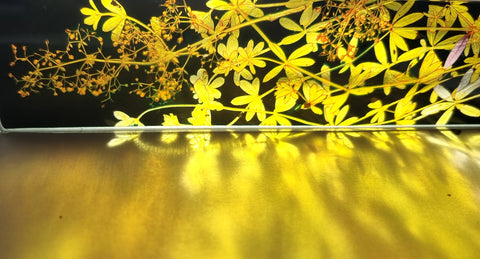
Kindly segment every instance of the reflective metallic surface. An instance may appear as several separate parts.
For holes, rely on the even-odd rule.
[[[381,131],[377,132],[311,132],[273,133],[245,132],[116,134],[0,134],[0,258],[356,258],[360,257],[377,258],[397,257],[410,258],[473,258],[480,253],[480,134],[476,131],[449,132],[427,131]]]

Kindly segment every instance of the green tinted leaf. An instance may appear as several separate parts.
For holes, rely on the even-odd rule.
[[[281,18],[279,21],[282,27],[283,27],[291,31],[295,31],[299,32],[303,31],[303,28],[292,20],[288,18]]]
[[[402,18],[396,22],[394,23],[394,27],[396,28],[400,27],[401,28],[411,24],[421,19],[424,15],[423,13],[420,13],[416,12],[418,13],[412,13]]]
[[[411,8],[415,2],[415,0],[409,0],[403,5],[399,8],[395,15],[393,19],[393,22],[397,21],[399,19],[407,13]],[[389,7],[389,5],[386,6]]]

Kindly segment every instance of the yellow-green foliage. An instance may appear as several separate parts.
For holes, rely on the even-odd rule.
[[[17,48],[12,46],[15,56],[14,66],[17,62],[27,62],[33,69],[21,77],[12,76],[21,87],[18,94],[26,96],[41,89],[48,89],[56,95],[60,92],[90,93],[108,100],[123,87],[131,88],[130,92],[149,99],[156,105],[134,118],[118,111],[115,115],[120,121],[119,126],[142,125],[141,120],[145,114],[164,109],[191,109],[191,118],[179,118],[173,113],[164,116],[164,125],[215,125],[215,116],[231,117],[229,125],[237,124],[342,126],[355,125],[411,125],[422,122],[429,116],[439,125],[448,124],[455,111],[471,117],[480,117],[480,110],[471,103],[480,97],[475,91],[479,86],[480,18],[474,19],[467,3],[458,1],[429,1],[427,9],[417,12],[415,1],[371,0],[290,0],[286,2],[269,3],[253,0],[208,0],[204,10],[192,10],[185,1],[165,0],[161,16],[149,18],[148,24],[129,16],[121,4],[114,0],[101,0],[102,8],[98,8],[94,0],[90,0],[90,6],[81,9],[87,28],[80,26],[74,30],[67,30],[69,41],[66,50],[51,51],[48,47],[34,54],[17,54]],[[103,50],[104,40],[100,36],[100,30],[109,34],[117,55],[108,57]],[[179,91],[191,91],[191,100],[178,103],[172,101]],[[120,82],[119,75],[132,73],[132,82]],[[266,30],[265,25],[277,25],[274,31]],[[445,87],[447,82],[458,87]],[[190,42],[183,38],[188,33]]]

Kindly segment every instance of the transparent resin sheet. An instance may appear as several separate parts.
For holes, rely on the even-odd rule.
[[[359,127],[363,128],[432,127],[478,127],[480,120],[480,17],[480,2],[464,1],[321,0],[258,1],[252,0],[167,1],[97,0],[68,2],[52,0],[48,1],[5,2],[0,5],[1,18],[6,26],[1,27],[2,83],[0,90],[0,116],[2,129],[105,128],[152,127],[156,129],[178,129],[191,127],[244,128],[326,128]]]

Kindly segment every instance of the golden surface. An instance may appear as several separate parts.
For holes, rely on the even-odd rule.
[[[435,132],[314,132],[275,136],[256,133],[189,133],[174,135],[152,133],[136,136],[119,135],[116,140],[109,134],[0,134],[0,258],[318,258],[392,258],[473,258],[480,254],[480,133],[465,131],[458,135]]]

